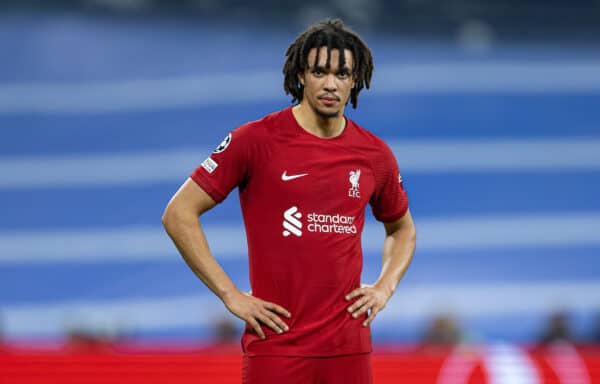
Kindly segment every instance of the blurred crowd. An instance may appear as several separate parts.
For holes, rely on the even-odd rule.
[[[569,313],[565,311],[556,311],[549,315],[542,326],[536,339],[530,342],[540,346],[550,345],[556,343],[585,344],[600,344],[600,314],[598,314],[591,329],[581,335],[577,335],[572,326]],[[433,318],[426,329],[421,339],[421,344],[426,345],[450,346],[471,342],[468,330],[463,329],[453,315],[449,314],[440,314]]]
[[[537,338],[526,343],[530,345],[541,347],[557,344],[588,345],[600,345],[600,312],[596,317],[590,329],[580,334],[576,333],[571,323],[571,315],[565,311],[555,311],[549,315],[541,327]],[[474,336],[473,330],[466,329],[454,315],[449,313],[440,313],[432,318],[425,327],[416,345],[425,348],[425,351],[434,351],[438,348],[445,349],[456,346],[482,343],[486,341]],[[77,351],[88,350],[100,351],[105,349],[109,349],[111,345],[135,342],[135,337],[124,332],[113,332],[101,331],[80,327],[67,329],[65,333],[64,346],[69,350]],[[198,341],[199,345],[212,349],[233,351],[239,349],[239,342],[242,330],[236,320],[230,317],[223,317],[214,321],[211,338]],[[2,324],[0,320],[0,345],[9,342],[3,337]],[[398,345],[404,344],[399,340]]]

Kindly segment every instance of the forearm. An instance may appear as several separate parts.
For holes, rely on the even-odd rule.
[[[363,321],[363,326],[368,326],[379,312],[383,309],[393,294],[400,280],[407,270],[411,262],[414,253],[416,242],[416,236],[414,224],[409,211],[401,219],[392,223],[384,223],[386,234],[383,247],[382,258],[382,268],[381,273],[374,285],[365,285],[355,289],[346,296],[346,300],[353,302],[348,308],[354,319],[358,318],[369,311],[367,319]],[[358,300],[352,301],[358,296]]]
[[[382,261],[382,269],[379,277],[375,285],[383,289],[389,297],[393,294],[402,277],[406,272],[412,260],[416,244],[416,236],[414,226],[410,225],[399,229],[392,233],[387,234],[383,244]]]
[[[237,288],[211,254],[206,237],[198,219],[193,213],[179,212],[167,212],[163,218],[163,224],[168,234],[173,241],[179,252],[190,268],[203,283],[217,295],[221,300],[225,302],[229,296],[238,291]]]

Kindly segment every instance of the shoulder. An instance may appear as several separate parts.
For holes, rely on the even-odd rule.
[[[259,119],[247,122],[234,129],[232,133],[234,137],[244,140],[252,141],[252,142],[264,140],[267,137],[272,135],[278,127],[282,126],[281,122],[285,120],[286,108],[266,115]]]
[[[392,152],[389,146],[384,140],[373,133],[367,129],[358,124],[354,121],[348,118],[349,123],[353,125],[354,129],[355,140],[363,145],[368,147],[373,150],[379,153],[385,152],[385,154]]]
[[[395,154],[390,146],[384,140],[368,130],[350,120],[354,127],[354,140],[360,147],[361,152],[366,156],[370,163],[376,180],[383,181],[389,173],[398,173],[398,163]]]

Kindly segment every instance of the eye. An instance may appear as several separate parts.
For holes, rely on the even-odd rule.
[[[341,79],[345,79],[349,77],[350,75],[351,74],[347,71],[343,70],[343,71],[338,72],[337,77]]]
[[[323,74],[322,70],[318,69],[313,69],[312,72],[313,75],[317,77],[319,77],[323,75]]]

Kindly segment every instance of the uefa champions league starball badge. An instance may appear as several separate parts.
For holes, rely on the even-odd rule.
[[[220,153],[224,151],[229,145],[231,143],[232,137],[231,133],[229,133],[225,138],[214,151],[213,153]]]

